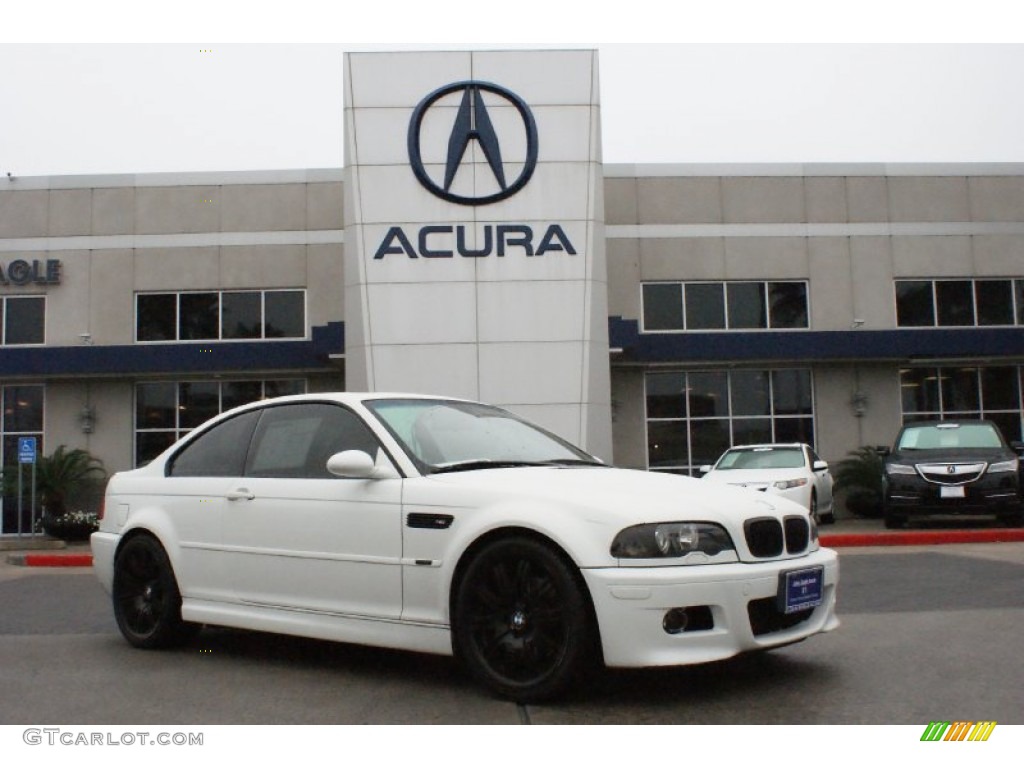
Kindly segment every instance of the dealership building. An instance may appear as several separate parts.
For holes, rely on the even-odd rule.
[[[601,159],[598,55],[591,50],[348,54],[338,97],[345,100],[345,168],[336,169],[0,179],[0,462],[11,471],[28,436],[45,455],[61,445],[87,449],[113,471],[143,464],[177,439],[223,409],[266,396],[335,390],[416,391],[503,404],[620,466],[690,473],[734,443],[802,441],[833,462],[861,445],[888,444],[902,421],[929,417],[992,418],[1011,441],[1022,439],[1024,347],[1024,164],[605,165]],[[16,533],[18,522],[7,498],[2,533]]]

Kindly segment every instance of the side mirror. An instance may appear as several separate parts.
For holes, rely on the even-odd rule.
[[[874,451],[880,456],[885,457],[889,455],[891,451],[889,446],[875,446]]]
[[[713,468],[711,464],[706,464],[699,467],[699,471],[702,476],[710,472]]]
[[[1016,452],[1020,454],[1024,454],[1024,442],[1018,441],[1012,441],[1010,444],[1011,448]]]
[[[813,471],[821,471],[829,469],[829,465],[826,461],[822,460],[818,460],[813,463],[812,467]]]
[[[349,450],[333,454],[327,461],[327,469],[332,475],[343,478],[365,479],[373,476],[376,468],[373,458],[365,452],[357,450]]]

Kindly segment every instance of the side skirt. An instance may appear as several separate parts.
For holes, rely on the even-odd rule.
[[[450,656],[453,655],[450,628],[445,625],[419,623],[299,610],[293,610],[270,606],[231,604],[191,599],[184,599],[182,605],[182,618],[187,622],[245,629],[319,639]]]

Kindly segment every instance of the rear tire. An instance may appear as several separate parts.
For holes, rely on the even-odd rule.
[[[548,699],[565,691],[589,664],[596,638],[588,602],[574,567],[549,545],[529,537],[519,536],[492,541],[475,554],[457,584],[453,602],[453,641],[456,654],[477,681],[506,698],[523,704]]]
[[[885,527],[888,529],[901,529],[905,527],[907,523],[907,519],[903,516],[886,514],[884,521]]]
[[[116,556],[112,594],[115,617],[120,631],[128,642],[137,648],[150,649],[173,647],[185,642],[199,630],[198,626],[181,620],[181,597],[169,559],[160,543],[148,535],[136,535],[123,544]]]

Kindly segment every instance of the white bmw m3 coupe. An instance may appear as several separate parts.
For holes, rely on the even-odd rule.
[[[225,626],[456,656],[478,681],[503,696],[525,703],[556,696],[594,664],[628,667],[694,664],[789,644],[838,627],[835,611],[838,565],[835,551],[819,547],[816,526],[805,508],[789,501],[672,475],[612,468],[568,443],[502,409],[467,401],[412,395],[336,393],[263,400],[223,413],[187,435],[146,466],[114,475],[109,482],[100,529],[91,539],[96,573],[111,597],[118,626],[129,643],[145,649],[185,643],[201,625]]]

